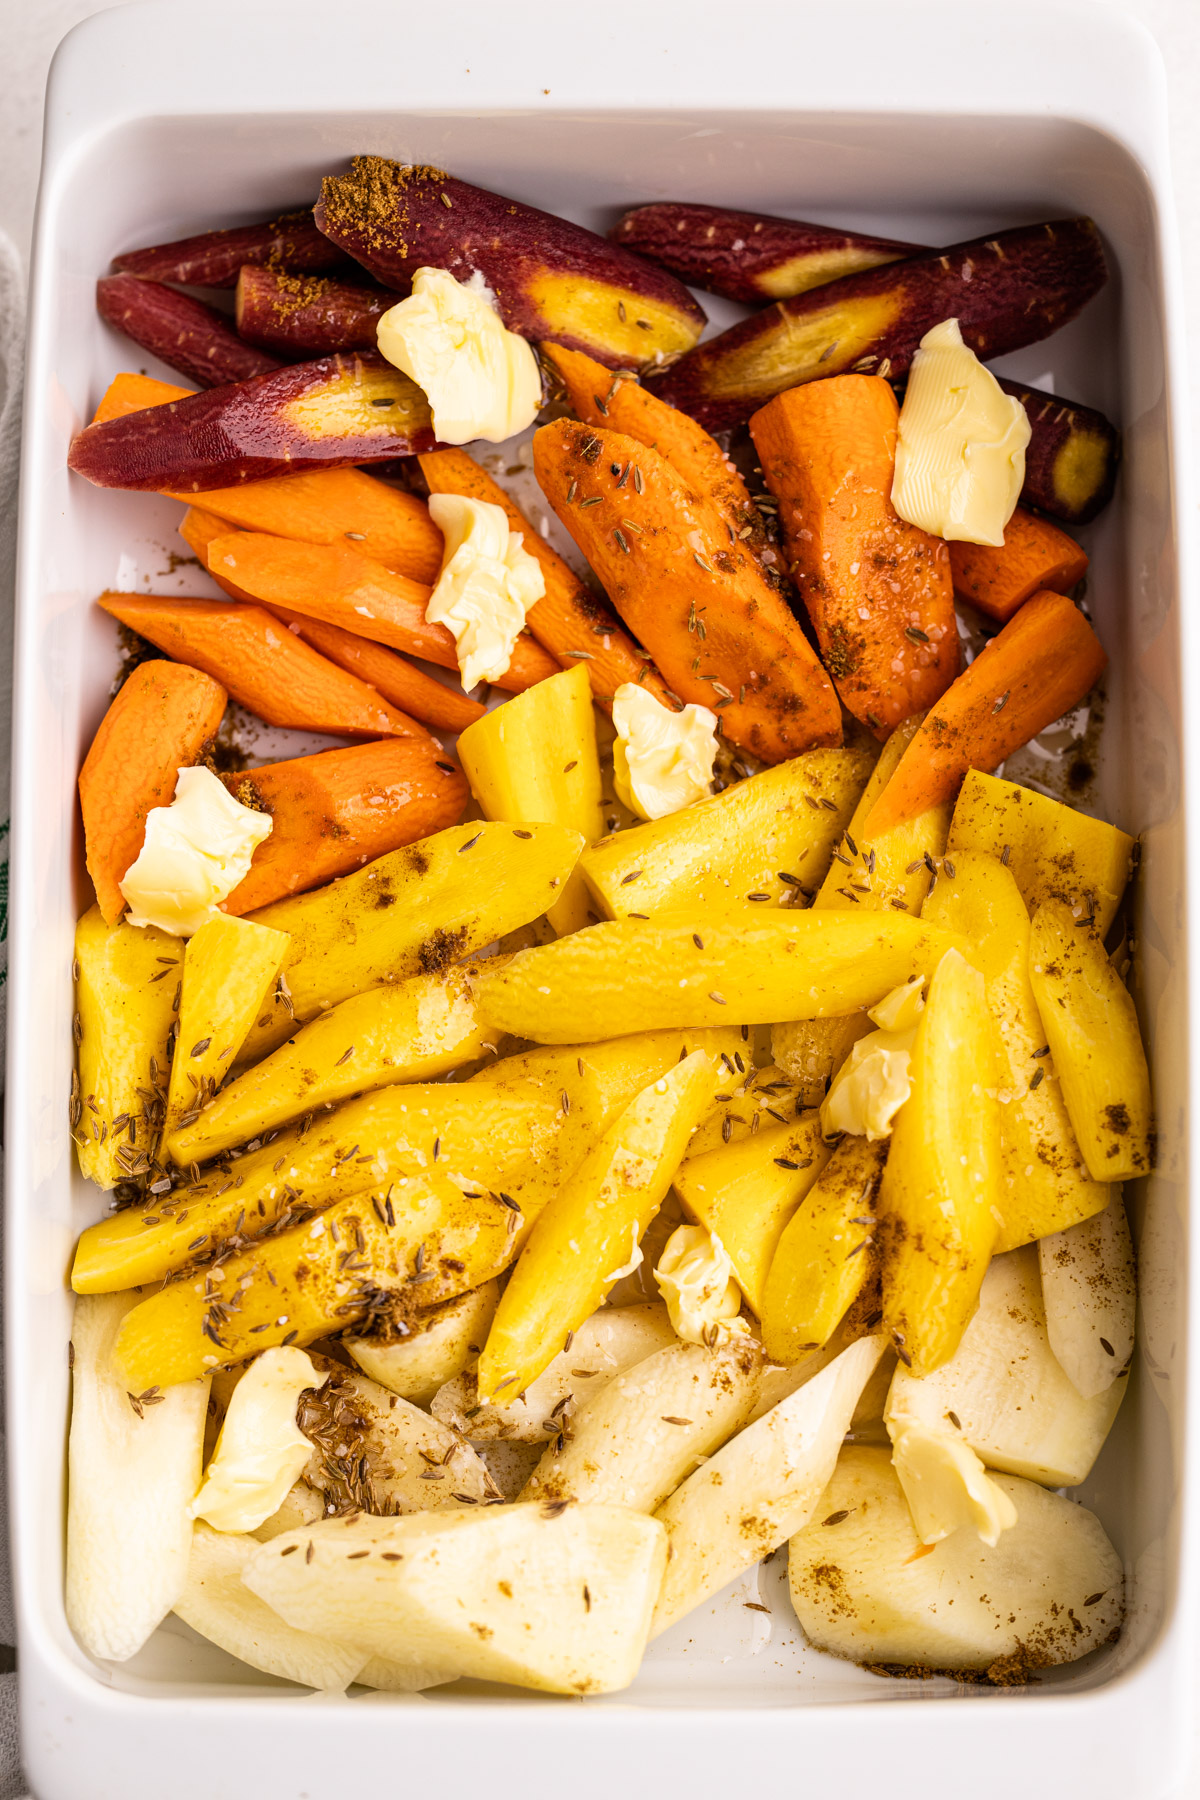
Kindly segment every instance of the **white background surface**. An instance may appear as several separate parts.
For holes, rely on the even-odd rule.
[[[103,0],[0,0],[0,225],[27,258],[35,199],[45,74],[55,46],[76,22],[106,8]],[[1157,38],[1164,54],[1170,96],[1175,188],[1180,221],[1192,366],[1191,370],[1192,428],[1200,444],[1200,0],[1111,0],[1114,8],[1141,20]],[[714,0],[691,1],[686,9],[680,0],[681,19],[700,29],[711,29],[728,16],[726,6],[718,13]],[[544,23],[544,3],[535,14],[531,0],[505,0],[509,23],[527,20],[531,33]],[[902,30],[906,0],[893,0],[898,30]],[[1037,59],[1037,43],[1028,44],[1030,61]],[[282,20],[286,18],[286,0],[277,0]],[[420,0],[393,0],[398,9]],[[187,42],[181,42],[180,59],[187,57]],[[1111,1],[1094,0],[1098,12]],[[1189,497],[1187,504],[1200,505],[1200,497]],[[230,55],[237,56],[237,44],[229,45]],[[839,0],[826,0],[835,12]],[[960,0],[965,12],[973,0]]]

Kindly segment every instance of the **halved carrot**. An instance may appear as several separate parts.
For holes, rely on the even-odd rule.
[[[87,865],[105,924],[116,925],[126,906],[119,884],[142,850],[147,815],[152,808],[171,805],[179,768],[193,765],[218,729],[228,699],[224,688],[202,671],[157,659],[135,668],[110,704],[84,761],[79,780]]]
[[[226,687],[230,696],[270,725],[360,737],[427,735],[365,684],[326,660],[260,607],[236,602],[173,599],[108,591],[99,597],[101,607],[179,662],[202,671]]]
[[[415,722],[452,732],[462,730],[487,710],[460,692],[443,684],[384,646],[334,625],[269,604],[265,609],[330,661],[364,681],[414,721],[413,735],[421,734]],[[189,508],[180,526],[180,534],[205,566],[208,546],[214,539],[228,536],[228,523],[196,507]],[[231,598],[263,605],[215,569],[208,570],[215,581]]]
[[[422,455],[418,460],[431,493],[460,495],[503,507],[512,530],[522,532],[524,548],[539,562],[545,583],[545,594],[528,613],[527,626],[536,639],[568,668],[581,659],[586,662],[594,697],[610,701],[618,687],[628,682],[640,683],[665,705],[669,703],[668,691],[648,657],[626,632],[609,606],[580,581],[562,557],[541,536],[506,493],[463,449],[444,449]]]
[[[901,519],[891,504],[899,407],[890,385],[879,376],[846,374],[783,392],[751,417],[750,428],[768,487],[777,496],[789,566],[815,629],[823,660],[846,707],[882,740],[908,718],[936,703],[959,671],[959,648],[948,552],[943,542]]]
[[[715,439],[694,419],[669,404],[633,377],[621,377],[583,353],[547,343],[538,348],[561,376],[576,417],[590,425],[618,431],[659,452],[686,483],[715,500],[737,535],[758,549],[767,543],[762,518],[751,498],[748,488]]]
[[[652,653],[677,696],[716,710],[725,736],[764,761],[778,762],[810,747],[842,742],[841,714],[832,684],[796,620],[742,543],[731,541],[726,519],[714,503],[678,480],[664,457],[625,435],[562,419],[539,429],[534,439],[534,468],[544,493],[590,563],[625,622]]]
[[[426,725],[451,733],[458,733],[486,713],[486,708],[457,689],[444,685],[395,652],[375,642],[328,623],[280,608],[267,608],[304,641],[333,662],[377,690],[386,700]]]
[[[863,835],[869,840],[956,794],[968,768],[991,771],[1012,752],[1086,698],[1104,670],[1108,659],[1088,621],[1068,597],[1045,591],[1032,597],[948,689],[917,731],[865,823]]]
[[[239,526],[316,544],[361,543],[365,554],[411,580],[430,584],[437,578],[442,558],[442,536],[421,500],[357,469],[346,468],[273,476],[239,486],[204,490],[204,510]],[[194,391],[130,372],[115,376],[91,422],[95,424],[188,397]],[[181,492],[171,495],[188,505],[196,496]]]
[[[1090,562],[1087,555],[1071,537],[1050,522],[1018,506],[1004,529],[1004,545],[996,547],[956,541],[949,545],[951,571],[955,595],[989,617],[1004,624],[1035,592],[1047,590],[1066,594],[1084,577]]]
[[[272,814],[272,834],[256,849],[249,872],[223,905],[225,911],[239,916],[292,894],[308,890],[354,870],[384,854],[457,823],[470,795],[465,777],[431,738],[386,740],[267,765],[224,777],[227,788],[243,803]]]
[[[392,572],[348,547],[302,543],[258,532],[238,531],[210,541],[205,550],[205,566],[259,600],[322,620],[456,671],[458,667],[455,639],[445,625],[426,623],[425,612],[431,589]],[[559,670],[557,663],[527,632],[517,638],[509,670],[493,685],[518,693]]]

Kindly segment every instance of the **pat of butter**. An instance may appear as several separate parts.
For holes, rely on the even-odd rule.
[[[468,691],[482,680],[495,681],[507,673],[515,644],[530,608],[546,593],[540,564],[524,550],[522,534],[510,532],[507,515],[499,505],[454,495],[431,495],[428,509],[444,537],[443,567],[426,606],[426,621],[445,625],[455,637],[462,684]]]
[[[272,833],[272,817],[241,805],[209,769],[199,766],[180,769],[172,805],[151,810],[147,817],[143,847],[119,886],[128,906],[128,922],[135,926],[155,926],[176,936],[190,937],[218,913],[219,905],[247,875],[255,849]]]
[[[321,1388],[324,1379],[305,1352],[291,1347],[270,1348],[254,1360],[234,1388],[214,1453],[202,1485],[189,1510],[191,1517],[205,1519],[214,1529],[227,1532],[254,1531],[276,1512],[310,1460],[314,1446],[296,1425],[297,1402],[304,1390]]]
[[[867,1015],[881,1030],[889,1032],[906,1032],[914,1028],[925,1005],[924,995],[925,977],[915,975],[911,980],[891,990]]]
[[[963,341],[957,319],[950,319],[927,331],[913,359],[899,419],[892,504],[902,519],[942,538],[1000,546],[1024,482],[1026,448],[1032,432],[1025,410],[1015,397],[1007,395]]]
[[[481,276],[462,284],[443,269],[421,268],[414,275],[411,295],[384,313],[376,326],[379,352],[420,386],[430,401],[434,431],[443,444],[458,445],[478,438],[499,443],[530,426],[541,406],[543,384],[531,345],[503,325]]]
[[[612,716],[617,735],[613,748],[615,785],[619,799],[644,820],[658,820],[709,794],[717,747],[715,712],[692,703],[676,714],[635,683],[627,683],[619,687],[614,698]]]
[[[711,1342],[714,1332],[724,1335],[749,1331],[745,1321],[740,1319],[741,1293],[733,1279],[731,1259],[720,1241],[702,1226],[684,1225],[677,1228],[668,1239],[654,1273],[676,1335],[683,1341],[697,1344]]]
[[[857,1041],[835,1077],[821,1108],[821,1123],[824,1134],[846,1133],[873,1141],[889,1136],[895,1114],[909,1097],[911,1052],[915,1037],[915,1026],[903,1031],[876,1031]]]
[[[906,1425],[893,1434],[893,1465],[909,1506],[917,1536],[923,1544],[934,1544],[963,1528],[973,1530],[984,1544],[994,1548],[1002,1532],[1017,1524],[1017,1511],[1011,1499],[989,1476],[979,1456],[953,1431]]]

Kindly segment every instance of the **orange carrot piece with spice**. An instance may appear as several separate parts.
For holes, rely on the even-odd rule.
[[[665,686],[649,658],[625,631],[610,607],[591,591],[518,509],[506,492],[463,450],[450,448],[424,454],[418,459],[431,493],[450,493],[500,506],[508,517],[510,529],[522,533],[524,549],[539,562],[546,590],[527,615],[527,626],[535,638],[566,668],[585,659],[594,697],[610,701],[618,687],[628,682],[641,683],[663,704],[671,703]]]
[[[333,662],[377,690],[388,701],[427,726],[456,734],[485,714],[488,709],[459,690],[444,685],[392,650],[334,625],[280,608],[267,608],[304,641]]]
[[[470,792],[464,775],[431,738],[386,740],[263,766],[223,778],[228,789],[243,803],[272,814],[272,834],[257,847],[248,873],[224,904],[225,911],[239,915],[351,872],[382,855],[455,824],[464,810]]]
[[[753,415],[749,424],[766,482],[777,499],[789,567],[813,623],[824,662],[846,707],[882,740],[901,722],[936,703],[959,672],[959,645],[946,544],[900,518],[891,503],[899,406],[888,382],[877,376],[848,374],[789,389]]]
[[[725,737],[764,761],[777,762],[810,747],[842,742],[841,716],[834,688],[796,620],[744,545],[731,537],[727,521],[714,502],[683,485],[663,456],[622,434],[562,419],[540,429],[534,439],[534,468],[543,491],[595,571],[621,617],[656,659],[659,670],[678,697],[716,710]]]
[[[963,672],[931,711],[910,743],[866,821],[862,835],[869,841],[938,803],[953,799],[968,769],[992,771],[1011,753],[1083,701],[1106,668],[1107,657],[1088,621],[1068,597],[1045,591],[1032,597]]]
[[[204,510],[235,525],[316,544],[352,543],[377,562],[416,582],[433,583],[440,571],[443,540],[423,501],[355,468],[342,468],[273,476],[239,486],[204,490]],[[193,391],[131,372],[115,376],[91,422],[95,424],[188,397]],[[169,495],[187,504],[195,498],[188,492]]]
[[[225,687],[232,698],[270,725],[356,737],[428,736],[422,729],[386,703],[373,689],[320,656],[261,607],[228,601],[185,600],[108,591],[99,597],[101,607],[175,660],[206,673]]]
[[[147,813],[153,808],[171,805],[179,768],[195,765],[219,727],[228,699],[224,688],[204,672],[157,659],[134,669],[110,704],[83,763],[79,779],[87,865],[105,923],[117,924],[126,905],[119,884],[142,850]]]
[[[617,375],[583,353],[544,342],[538,349],[563,379],[572,408],[580,420],[594,427],[615,430],[659,452],[690,487],[714,499],[737,535],[758,551],[767,544],[762,518],[742,478],[714,438],[697,421],[666,402],[632,376]]]
[[[1003,546],[990,546],[954,541],[948,547],[955,596],[1003,625],[1036,592],[1046,590],[1067,594],[1085,575],[1090,562],[1087,555],[1069,535],[1046,520],[1018,506],[1005,528]]]
[[[414,721],[455,733],[484,714],[485,708],[459,691],[444,685],[393,651],[343,628],[269,604],[265,609],[334,664],[367,683]],[[180,524],[180,534],[206,567],[208,545],[215,539],[229,535],[227,522],[193,506]],[[254,597],[211,568],[212,579],[232,598],[256,604]],[[413,735],[420,733],[414,722]]]
[[[458,672],[455,639],[446,626],[426,622],[425,613],[431,589],[390,571],[349,547],[307,544],[258,532],[238,531],[208,542],[203,560],[210,572],[230,581],[259,601],[323,620]],[[510,692],[520,692],[559,670],[556,661],[525,632],[516,641],[508,671],[494,684]]]

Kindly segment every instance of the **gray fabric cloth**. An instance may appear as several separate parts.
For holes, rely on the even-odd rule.
[[[0,1042],[3,1037],[6,1006],[11,680],[16,534],[16,509],[24,340],[24,283],[20,259],[10,239],[0,231]],[[20,1756],[14,1643],[16,1638],[8,1548],[8,1517],[3,1399],[0,1389],[0,1741],[0,1800],[14,1800],[27,1794]]]

